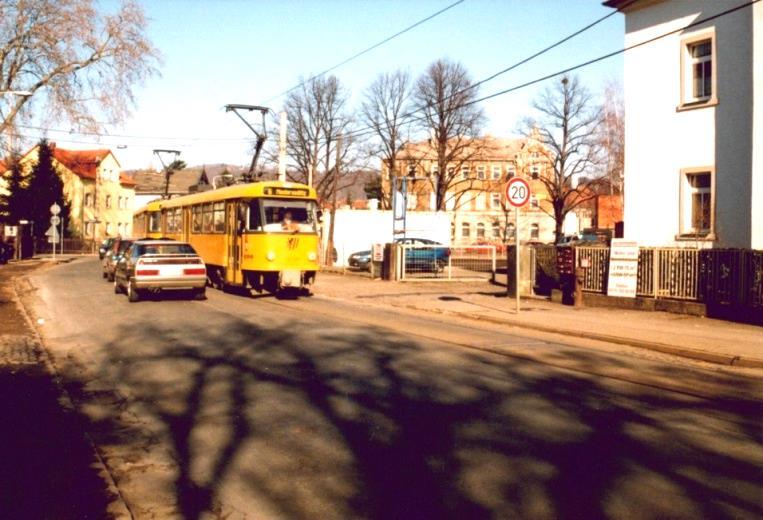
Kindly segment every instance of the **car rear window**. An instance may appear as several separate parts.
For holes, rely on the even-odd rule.
[[[196,252],[191,245],[183,243],[174,243],[170,244],[138,244],[138,256],[147,255],[175,255],[180,254],[191,255],[195,255]]]

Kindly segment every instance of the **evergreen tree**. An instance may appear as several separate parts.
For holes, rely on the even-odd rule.
[[[38,160],[31,172],[28,182],[28,207],[29,219],[35,222],[34,231],[35,238],[43,238],[48,228],[51,215],[50,208],[55,202],[62,208],[59,216],[68,226],[69,220],[69,204],[63,193],[63,181],[53,165],[53,149],[44,138],[38,145]],[[68,235],[65,228],[64,233]]]
[[[9,160],[9,169],[5,178],[8,195],[0,195],[0,211],[3,221],[11,225],[15,225],[21,220],[29,218],[29,194],[17,154],[12,154]]]

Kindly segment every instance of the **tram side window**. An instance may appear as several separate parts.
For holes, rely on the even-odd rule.
[[[225,229],[225,209],[224,202],[219,202],[213,204],[213,231],[216,233],[224,233]]]
[[[203,207],[203,216],[202,231],[205,233],[212,233],[213,229],[212,224],[212,204],[204,204]]]
[[[202,227],[202,206],[197,205],[192,207],[192,233],[201,233]]]

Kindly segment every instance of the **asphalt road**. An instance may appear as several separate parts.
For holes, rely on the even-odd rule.
[[[31,275],[32,287],[26,296],[58,370],[133,517],[234,518],[708,518],[758,518],[763,516],[762,396],[759,379],[576,347],[500,329],[315,297],[290,301],[209,291],[207,302],[171,297],[130,304],[101,278],[96,260],[79,260]]]

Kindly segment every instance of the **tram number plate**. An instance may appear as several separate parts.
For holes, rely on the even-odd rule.
[[[285,270],[281,272],[281,285],[284,287],[299,287],[301,284],[301,272],[298,270]]]

